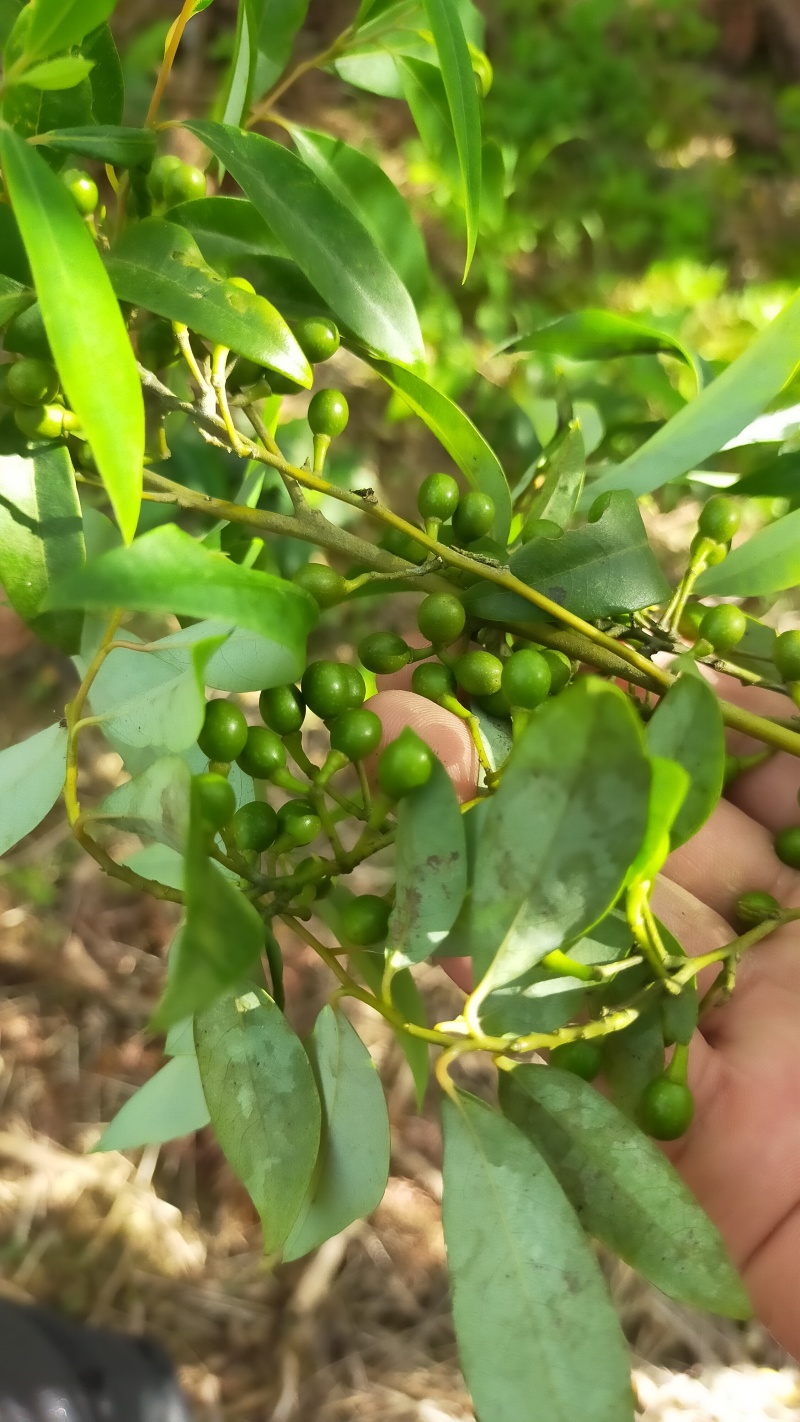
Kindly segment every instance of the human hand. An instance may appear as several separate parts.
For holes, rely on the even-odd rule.
[[[688,1134],[664,1149],[721,1232],[749,1290],[756,1313],[777,1340],[796,1356],[800,1355],[800,1091],[800,924],[783,927],[742,959],[732,1000],[705,1015],[690,1049],[689,1078],[697,1109]],[[773,834],[800,819],[797,801],[800,763],[782,753],[738,780],[698,835],[670,857],[653,897],[656,912],[691,956],[711,951],[735,938],[734,906],[741,893],[757,888],[773,894],[782,906],[800,906],[800,874],[780,863],[773,850]],[[443,761],[462,801],[473,793],[478,773],[477,755],[465,725],[449,712],[409,692],[409,673],[379,679],[379,695],[369,703],[383,721],[385,742],[409,724]],[[786,700],[774,693],[742,690],[737,683],[726,683],[725,696],[763,714],[785,714]],[[465,991],[471,986],[469,960],[447,960],[447,971]]]

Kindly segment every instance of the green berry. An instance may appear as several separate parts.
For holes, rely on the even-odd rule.
[[[382,751],[378,765],[377,778],[380,789],[392,800],[396,800],[425,785],[430,778],[433,768],[433,754],[425,743],[413,730],[407,728]]]
[[[363,675],[356,667],[348,663],[343,665],[344,672],[348,687],[347,710],[355,710],[361,707],[366,697],[367,688]]]
[[[347,592],[345,578],[334,570],[321,563],[308,563],[297,571],[292,578],[292,582],[305,589],[314,599],[322,610],[331,607],[343,600]]]
[[[334,322],[322,317],[309,317],[292,323],[293,334],[310,364],[319,364],[333,356],[340,346],[340,332]]]
[[[563,536],[564,529],[552,520],[537,518],[528,520],[524,525],[520,533],[520,540],[523,544],[539,538],[555,539]]]
[[[14,420],[21,432],[31,439],[57,439],[63,434],[65,411],[61,405],[38,405],[36,406],[21,406],[14,410]]]
[[[780,912],[780,905],[773,895],[763,891],[756,891],[743,893],[736,902],[735,911],[737,919],[744,928],[752,927],[776,917]]]
[[[786,865],[796,869],[800,868],[800,826],[791,826],[780,831],[775,835],[774,846],[777,857]]]
[[[302,692],[306,705],[323,720],[332,719],[351,707],[352,683],[344,664],[327,660],[319,660],[309,664],[304,673],[301,683]]]
[[[267,368],[266,377],[273,394],[283,396],[290,396],[300,393],[303,387],[293,381],[288,377],[279,372]]]
[[[682,637],[689,641],[695,641],[699,635],[700,625],[708,609],[701,603],[689,603],[684,607],[679,620],[678,629]]]
[[[16,403],[28,406],[38,406],[50,404],[59,389],[59,379],[55,368],[47,362],[33,358],[22,358],[9,367],[6,385],[8,396]]]
[[[148,173],[148,187],[153,198],[158,202],[163,202],[165,195],[165,183],[170,174],[184,166],[181,160],[177,155],[169,154],[161,154],[153,162]]]
[[[279,833],[284,833],[288,822],[293,819],[306,817],[315,813],[314,807],[311,801],[305,797],[296,797],[286,801],[277,811],[277,823]]]
[[[88,173],[82,170],[72,168],[64,171],[61,176],[62,181],[69,191],[78,210],[82,215],[87,216],[94,212],[98,204],[99,196],[97,185]]]
[[[277,815],[272,806],[264,802],[252,801],[241,806],[234,815],[230,823],[229,832],[233,845],[240,851],[261,853],[270,847],[276,838],[278,831]]]
[[[377,632],[366,637],[358,644],[358,658],[368,670],[378,675],[387,675],[395,673],[405,667],[411,658],[411,651],[405,642],[399,635],[389,632]]]
[[[777,668],[781,678],[785,683],[789,683],[800,680],[800,630],[793,629],[779,634],[776,638],[773,656]]]
[[[466,614],[462,602],[456,595],[447,593],[434,593],[427,596],[420,605],[417,611],[417,625],[422,635],[434,645],[447,646],[456,641],[463,631],[466,620]]]
[[[179,167],[173,168],[167,174],[163,184],[164,200],[167,206],[172,207],[187,201],[205,197],[207,188],[206,177],[202,170],[192,165],[181,163]]]
[[[736,646],[742,639],[746,630],[747,618],[740,608],[730,604],[721,604],[706,610],[700,623],[700,637],[710,643],[716,652],[724,652]]]
[[[259,364],[244,357],[239,357],[227,378],[227,387],[229,391],[235,393],[252,386],[262,379],[263,369]]]
[[[367,947],[378,943],[386,936],[390,914],[390,909],[384,898],[369,894],[354,897],[342,909],[340,922],[341,936],[344,942],[359,947]]]
[[[491,653],[481,650],[473,650],[465,653],[458,657],[453,668],[458,685],[471,696],[488,697],[500,690],[502,682],[503,663]]]
[[[285,806],[281,807],[284,813],[279,818],[281,834],[287,836],[295,846],[302,847],[309,845],[317,838],[321,829],[321,822],[315,811],[307,809],[289,808],[300,803],[291,801]]]
[[[206,829],[215,833],[230,821],[236,809],[236,797],[233,787],[224,776],[213,772],[207,772],[193,777],[193,783],[196,801],[203,824]]]
[[[381,739],[382,723],[375,713],[365,708],[347,710],[333,722],[330,731],[330,743],[333,750],[340,752],[353,762],[363,761],[377,749]]]
[[[685,1084],[671,1080],[667,1074],[663,1074],[650,1082],[644,1090],[639,1109],[640,1122],[646,1133],[657,1140],[674,1140],[686,1133],[691,1123],[694,1113],[694,1102],[690,1088]]]
[[[512,654],[504,664],[502,672],[502,690],[510,706],[526,709],[533,709],[544,701],[549,693],[551,684],[550,669],[546,660],[540,653],[532,649],[523,649]]]
[[[741,518],[740,506],[730,498],[720,495],[715,495],[708,500],[701,511],[698,521],[698,529],[701,535],[717,543],[727,544],[739,529]]]
[[[459,543],[466,544],[476,541],[490,532],[495,518],[495,505],[491,497],[479,490],[471,490],[460,499],[452,518],[454,535]]]
[[[259,711],[265,724],[281,736],[292,735],[301,729],[305,716],[305,703],[299,689],[292,684],[263,690],[259,699]]]
[[[256,779],[268,779],[286,765],[286,749],[280,737],[271,729],[261,726],[248,727],[246,743],[242,751],[237,758],[237,763],[246,774]]]
[[[244,749],[248,736],[248,727],[244,714],[236,704],[224,699],[215,699],[207,702],[204,721],[198,740],[201,751],[211,761],[230,762],[236,760]]]
[[[556,695],[563,690],[570,680],[573,672],[572,664],[567,656],[558,650],[547,648],[537,648],[538,652],[546,662],[549,668],[551,677],[551,686],[550,691],[551,695]]]
[[[597,1044],[588,1040],[577,1040],[555,1047],[550,1053],[550,1065],[578,1076],[587,1081],[593,1081],[599,1073],[602,1065],[602,1052]]]
[[[500,690],[487,697],[477,698],[482,709],[489,715],[497,719],[504,720],[510,719],[512,708],[501,686]]]
[[[421,485],[417,497],[417,506],[422,519],[438,519],[444,522],[451,517],[459,503],[460,493],[458,484],[452,476],[442,473],[428,475]]]
[[[331,389],[324,389],[317,392],[310,401],[307,418],[310,429],[314,435],[327,437],[333,439],[342,434],[347,425],[349,417],[349,409],[347,401],[341,392]]]
[[[451,670],[435,660],[418,664],[412,673],[411,686],[413,692],[434,702],[440,703],[443,698],[455,695],[455,680]]]

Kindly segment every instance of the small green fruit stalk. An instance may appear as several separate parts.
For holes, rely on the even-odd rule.
[[[692,542],[687,568],[662,618],[662,628],[672,635],[676,634],[686,604],[700,575],[708,568],[716,565],[726,557],[730,541],[738,529],[741,518],[740,508],[734,500],[723,496],[712,496],[701,510],[698,522],[698,532]]]
[[[339,391],[331,389],[319,390],[312,398],[308,410],[308,423],[313,436],[313,469],[315,473],[322,473],[331,441],[343,433],[349,421],[349,407],[345,396]]]

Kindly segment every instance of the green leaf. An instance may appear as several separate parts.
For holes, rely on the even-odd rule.
[[[469,48],[460,17],[457,0],[424,0],[424,6],[435,43],[450,111],[464,189],[467,224],[467,254],[465,276],[469,269],[476,245],[481,195],[481,127],[479,101]]]
[[[312,599],[299,588],[272,575],[240,567],[224,556],[204,549],[176,525],[160,526],[137,539],[130,547],[113,550],[90,562],[82,572],[62,581],[51,592],[52,607],[78,607],[95,611],[120,606],[132,611],[164,613],[232,622],[269,639],[275,645],[275,674],[287,682],[298,679],[304,668],[305,640],[318,615]]]
[[[424,360],[424,347],[417,317],[408,292],[370,234],[294,153],[258,134],[207,122],[193,122],[186,126],[206,144],[227,169],[294,258],[298,266],[342,322],[378,354],[410,365]]]
[[[125,539],[133,538],[140,508],[144,443],[144,407],[134,356],[119,308],[94,243],[64,185],[39,155],[9,129],[0,130],[0,158],[8,190],[31,264],[43,320],[64,390],[86,433]],[[80,10],[93,8],[80,0]]]
[[[527,334],[515,337],[502,347],[504,354],[542,351],[567,356],[574,360],[604,361],[624,356],[664,353],[676,356],[683,360],[695,374],[698,389],[702,388],[703,378],[697,357],[683,342],[664,331],[644,325],[625,316],[600,310],[588,309],[564,316]]]
[[[671,828],[671,843],[673,849],[692,838],[710,816],[722,793],[725,764],[725,747],[724,730],[718,698],[705,679],[683,674],[661,699],[646,729],[647,746],[652,755],[666,757],[679,763],[689,775],[689,790]]]
[[[129,228],[108,256],[106,265],[114,290],[120,298],[171,320],[181,322],[202,336],[260,364],[273,368],[305,387],[312,385],[314,372],[281,314],[264,298],[234,286],[211,269],[203,259],[197,244],[186,228],[159,218],[149,218]]]
[[[515,747],[498,789],[485,813],[473,884],[471,929],[476,977],[484,978],[486,992],[517,979],[549,953],[578,939],[609,910],[620,891],[644,837],[647,821],[650,774],[640,724],[622,691],[598,679],[586,677],[539,709]]]
[[[426,785],[403,799],[399,803],[396,842],[396,897],[390,920],[389,945],[393,965],[404,967],[427,959],[447,935],[457,916],[467,888],[466,842],[462,816],[452,781],[440,761],[434,759],[432,775]]]
[[[286,254],[283,244],[278,242],[268,225],[249,201],[223,195],[183,202],[169,210],[169,220],[186,228],[193,236],[205,261],[215,268],[233,273],[252,256]]]
[[[760,414],[791,377],[800,359],[800,294],[796,294],[766,329],[758,335],[746,352],[742,355],[628,459],[592,483],[591,497],[606,490],[627,489],[638,495],[651,491],[699,466],[708,457],[721,449]]]
[[[5,49],[7,42],[25,0],[0,0],[0,50]]]
[[[59,51],[76,45],[93,29],[106,21],[115,8],[116,0],[34,0],[27,8],[29,16],[25,36],[25,53],[29,58],[38,57],[44,58]]]
[[[303,26],[308,9],[309,0],[253,0],[252,10],[255,47],[254,65],[251,88],[250,101],[258,100],[281,76],[291,55],[296,35]]]
[[[750,1317],[751,1309],[743,1286],[732,1265],[721,1236],[662,1152],[603,1096],[577,1076],[547,1067],[520,1065],[511,1073],[501,1073],[500,1092],[503,1111],[541,1152],[572,1203],[584,1228],[670,1297],[692,1307],[736,1318]]]
[[[151,1022],[152,1030],[161,1030],[209,1007],[224,992],[230,989],[252,968],[264,946],[264,927],[257,910],[209,857],[209,841],[197,792],[193,784],[190,794],[190,811],[184,873],[185,925],[172,950],[173,959],[165,990]]]
[[[103,24],[86,36],[81,46],[81,52],[95,64],[89,77],[92,96],[92,117],[98,125],[117,126],[122,123],[125,98],[122,65],[110,28],[107,24]]]
[[[800,493],[800,449],[782,454],[755,469],[732,486],[730,491],[738,496],[747,497],[785,498],[796,499]]]
[[[70,458],[64,446],[45,446],[31,457],[9,456],[0,459],[0,579],[10,603],[38,636],[65,651],[74,653],[80,644],[81,614],[41,613],[51,583],[84,565],[84,543],[81,512]]]
[[[224,637],[223,643],[211,656],[205,669],[205,685],[214,689],[238,693],[259,690],[286,683],[286,649],[275,640],[220,621],[202,621],[170,634],[151,645],[154,654],[163,663],[185,670],[191,665],[194,644],[210,637]]]
[[[19,311],[29,304],[32,296],[30,289],[9,277],[4,275],[0,275],[0,326],[4,325]]]
[[[421,1111],[427,1087],[430,1071],[430,1055],[428,1043],[422,1039],[412,1035],[400,1028],[392,1028],[395,1037],[408,1063],[414,1083],[417,1106]],[[394,1006],[401,1012],[406,1023],[428,1027],[424,1004],[418,987],[410,971],[404,968],[391,977],[391,999]],[[364,981],[373,993],[380,996],[385,966],[385,953],[383,948],[365,949],[358,957],[357,969]],[[342,895],[346,892],[342,886],[339,891]]]
[[[418,301],[426,295],[430,280],[426,250],[421,231],[406,202],[382,168],[360,151],[341,140],[311,129],[290,125],[289,130],[300,156],[330,192],[345,205],[370,233],[405,285],[414,300]]]
[[[30,288],[32,280],[29,264],[15,216],[9,204],[0,204],[0,272],[26,288]],[[12,349],[6,345],[7,350]]]
[[[652,881],[663,865],[671,849],[670,833],[685,799],[690,783],[689,774],[677,761],[650,754],[651,776],[647,829],[640,849],[629,871],[627,884],[631,885],[644,881]]]
[[[472,486],[490,495],[495,505],[494,540],[505,545],[511,521],[511,499],[506,477],[496,455],[467,415],[446,396],[416,373],[396,364],[369,359],[371,365],[435,435]]]
[[[792,587],[800,581],[800,508],[763,528],[747,541],[731,551],[721,564],[704,572],[697,581],[696,588],[699,595],[751,597],[770,595]]]
[[[319,1097],[310,1063],[300,1041],[274,1002],[265,992],[243,985],[237,995],[225,996],[196,1019],[195,1040],[203,1088],[215,1133],[231,1168],[245,1186],[262,1220],[265,1252],[269,1255],[281,1249],[294,1225],[311,1182],[319,1148],[321,1116]]]
[[[457,1102],[443,1102],[444,1152],[443,1221],[451,1282],[455,1327],[463,1370],[478,1414],[489,1422],[514,1422],[533,1416],[552,1422],[633,1422],[633,1400],[626,1347],[599,1266],[560,1185],[535,1147],[514,1125],[475,1098],[459,1092]]]
[[[137,688],[130,697],[121,700],[101,712],[94,711],[102,730],[116,741],[121,741],[127,746],[146,748],[153,754],[159,756],[188,749],[195,743],[202,727],[205,713],[205,670],[207,662],[226,639],[223,635],[197,641],[191,646],[187,669],[174,671],[155,685]],[[108,664],[120,653],[112,653]],[[93,711],[98,702],[93,697]],[[139,660],[149,655],[143,652]]]
[[[86,821],[97,827],[107,826],[130,832],[148,840],[155,840],[183,854],[188,826],[191,777],[189,768],[183,758],[171,756],[158,759],[142,773],[114,790],[86,814]]]
[[[382,1201],[388,1178],[390,1154],[389,1122],[385,1098],[374,1061],[353,1027],[341,1012],[327,1006],[322,1010],[306,1047],[319,1091],[322,1110],[322,1139],[314,1177],[305,1202],[286,1242],[283,1254],[285,1262],[300,1258],[360,1218],[370,1215]]]
[[[156,152],[156,134],[151,130],[108,125],[62,129],[39,135],[36,142],[53,150],[77,154],[105,163],[131,167],[150,164]]]
[[[590,621],[663,603],[669,595],[669,586],[648,541],[646,530],[635,498],[625,490],[610,494],[597,519],[556,539],[535,539],[514,551],[509,562],[511,572],[529,586],[579,616]],[[465,593],[465,605],[473,615],[502,620],[534,620],[543,616],[540,610],[516,594],[477,583]]]
[[[616,1106],[633,1121],[637,1121],[642,1094],[646,1086],[664,1070],[664,1032],[662,1018],[657,1006],[644,1012],[626,1029],[609,1034],[602,1042],[603,1077],[610,1095]],[[614,986],[617,991],[624,992],[627,999],[649,980],[646,969],[631,969]]]
[[[135,851],[120,862],[145,877],[179,890],[183,888],[183,858],[178,851],[166,845],[153,843]],[[165,1051],[168,1056],[180,1054],[170,1046],[170,1034],[177,1031],[177,1027],[170,1030]],[[194,1054],[194,1041],[191,1037],[191,1053]]]
[[[93,67],[92,63],[82,56],[76,55],[56,58],[30,67],[17,77],[6,81],[7,89],[23,84],[42,91],[57,91],[71,89],[86,79]]]
[[[544,481],[527,510],[527,517],[522,532],[522,538],[525,542],[528,524],[540,519],[549,519],[565,529],[574,514],[583,487],[586,457],[585,445],[579,423],[571,422],[546,465]]]
[[[162,1068],[124,1104],[106,1128],[94,1148],[95,1152],[128,1150],[151,1144],[158,1144],[190,1135],[209,1124],[210,1118],[204,1097],[197,1059],[194,1055],[179,1055]]]
[[[65,727],[57,723],[21,742],[0,752],[0,854],[4,854],[21,839],[35,829],[53,807],[61,792],[64,783],[67,734]]]

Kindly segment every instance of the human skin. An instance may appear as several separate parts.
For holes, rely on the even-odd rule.
[[[780,929],[743,958],[732,1000],[704,1016],[690,1050],[689,1079],[696,1103],[695,1119],[686,1135],[664,1149],[721,1232],[749,1290],[755,1312],[783,1348],[800,1357],[800,941],[800,923]],[[739,894],[756,888],[773,894],[782,906],[800,906],[800,874],[780,863],[772,848],[776,830],[800,822],[797,794],[800,783],[800,761],[782,754],[738,779],[699,834],[670,857],[653,896],[657,913],[691,955],[721,947],[736,935],[734,907]],[[383,745],[411,725],[443,761],[462,801],[473,794],[479,765],[467,728],[454,715],[408,691],[409,672],[378,679],[379,693],[369,704],[383,720]],[[745,690],[726,680],[724,696],[765,714],[787,715],[785,699],[774,693]],[[469,960],[448,960],[447,970],[462,989],[470,989]],[[730,747],[737,752],[754,748],[739,736]],[[708,973],[700,979],[701,991],[711,979]]]

